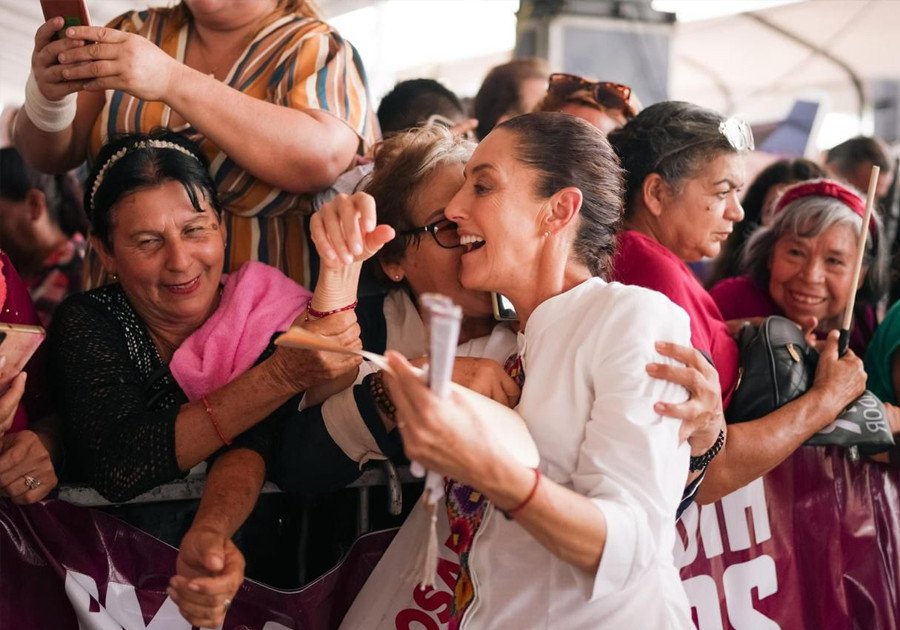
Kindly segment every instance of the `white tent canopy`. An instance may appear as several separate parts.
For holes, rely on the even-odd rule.
[[[740,112],[753,118],[770,117],[773,112],[787,112],[794,98],[826,95],[831,110],[861,115],[872,106],[872,83],[881,79],[900,80],[900,3],[895,0],[810,0],[805,2],[720,18],[677,24],[673,43],[670,88],[672,97],[696,102],[727,113]]]

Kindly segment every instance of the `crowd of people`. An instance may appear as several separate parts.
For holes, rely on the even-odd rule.
[[[119,516],[179,549],[168,594],[193,626],[218,627],[245,576],[244,554],[232,540],[255,507],[266,479],[291,493],[325,493],[351,484],[371,460],[418,461],[446,479],[439,517],[454,537],[460,568],[446,627],[692,627],[690,608],[672,557],[678,519],[691,502],[713,502],[774,470],[868,389],[882,399],[893,433],[900,426],[900,304],[897,299],[896,226],[889,190],[897,176],[883,142],[857,137],[830,149],[822,166],[806,159],[780,159],[748,181],[745,161],[755,144],[749,124],[690,103],[669,101],[643,107],[627,85],[550,71],[542,60],[517,60],[492,69],[469,109],[451,90],[429,78],[400,82],[374,109],[359,54],[303,0],[184,1],[173,8],[129,12],[105,26],[65,26],[57,17],[38,27],[25,101],[10,129],[15,147],[0,148],[0,323],[46,326],[49,337],[21,372],[11,373],[0,350],[0,494],[21,505],[50,498],[59,480],[85,482],[116,504],[207,467],[200,504],[133,505]],[[741,377],[738,333],[774,314],[794,321],[818,355],[808,390],[770,413],[725,424],[726,411]],[[462,308],[453,382],[517,413],[541,454],[538,467],[523,466],[489,429],[493,409],[458,391],[440,401],[415,370],[426,363],[428,331],[419,297],[442,293]],[[275,338],[293,326],[321,335],[348,354],[277,346]],[[376,568],[343,627],[373,627],[363,596],[390,580]],[[864,226],[866,188],[872,166],[881,168],[874,219]],[[850,302],[855,303],[848,350],[839,347],[839,330]],[[384,369],[351,353],[362,348],[388,356]],[[514,306],[515,320],[496,317],[497,294]],[[897,448],[870,465],[899,465]],[[705,287],[689,264],[711,266]],[[862,274],[854,277],[854,260],[862,253]],[[384,557],[405,553],[395,542]]]

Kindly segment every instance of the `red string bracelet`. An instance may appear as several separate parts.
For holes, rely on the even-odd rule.
[[[534,471],[535,477],[533,485],[529,493],[521,503],[512,509],[504,511],[502,511],[505,517],[509,520],[513,520],[515,515],[523,510],[532,500],[536,494],[541,478],[541,473],[538,467],[531,469]]]
[[[221,429],[213,414],[212,408],[208,398],[204,396],[201,399],[207,415],[212,424],[216,433],[225,446],[230,446],[233,442],[226,438]]]
[[[340,308],[328,311],[318,311],[311,306],[311,302],[307,304],[307,316],[316,319],[320,319],[335,314],[355,309],[358,303],[358,300],[354,300],[351,304]]]

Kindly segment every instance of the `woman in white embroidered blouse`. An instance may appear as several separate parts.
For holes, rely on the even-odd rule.
[[[451,613],[450,627],[505,628],[692,627],[688,604],[671,557],[675,532],[672,525],[688,472],[689,446],[680,442],[678,423],[664,419],[654,408],[655,401],[687,398],[684,389],[649,376],[644,365],[672,362],[655,351],[654,340],[689,344],[688,315],[660,294],[604,281],[614,249],[622,206],[622,173],[610,146],[596,129],[572,117],[559,114],[533,114],[506,121],[485,138],[465,168],[466,182],[447,207],[446,216],[457,224],[468,251],[462,256],[461,283],[467,288],[504,293],[513,302],[521,320],[518,345],[526,375],[518,410],[542,453],[539,470],[524,468],[481,428],[488,422],[457,397],[438,403],[399,355],[390,355],[395,377],[387,377],[407,455],[485,495],[490,504],[476,520],[461,560],[461,583],[469,582],[471,594],[458,592]]]

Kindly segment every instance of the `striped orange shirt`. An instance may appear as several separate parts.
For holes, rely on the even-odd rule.
[[[328,25],[318,20],[289,13],[263,26],[230,70],[224,82],[247,95],[297,110],[317,109],[329,112],[349,125],[360,138],[359,153],[363,154],[378,139],[379,131],[372,107],[362,61],[354,47]],[[276,266],[289,276],[306,286],[310,285],[310,255],[316,253],[308,244],[306,222],[311,211],[313,195],[291,193],[278,189],[248,173],[192,127],[186,125],[172,130],[182,132],[198,143],[210,161],[211,169],[225,212],[227,231],[226,271],[235,270],[246,261],[257,260]],[[94,158],[110,136],[125,133],[146,133],[157,127],[168,127],[172,111],[165,103],[140,100],[121,91],[107,91],[105,104],[93,127],[90,142],[90,158]],[[171,12],[150,10],[127,13],[111,21],[108,27],[137,34],[150,40],[172,57],[183,63],[189,32],[188,23],[178,24]],[[94,287],[104,282],[96,258],[91,265],[89,284]]]

